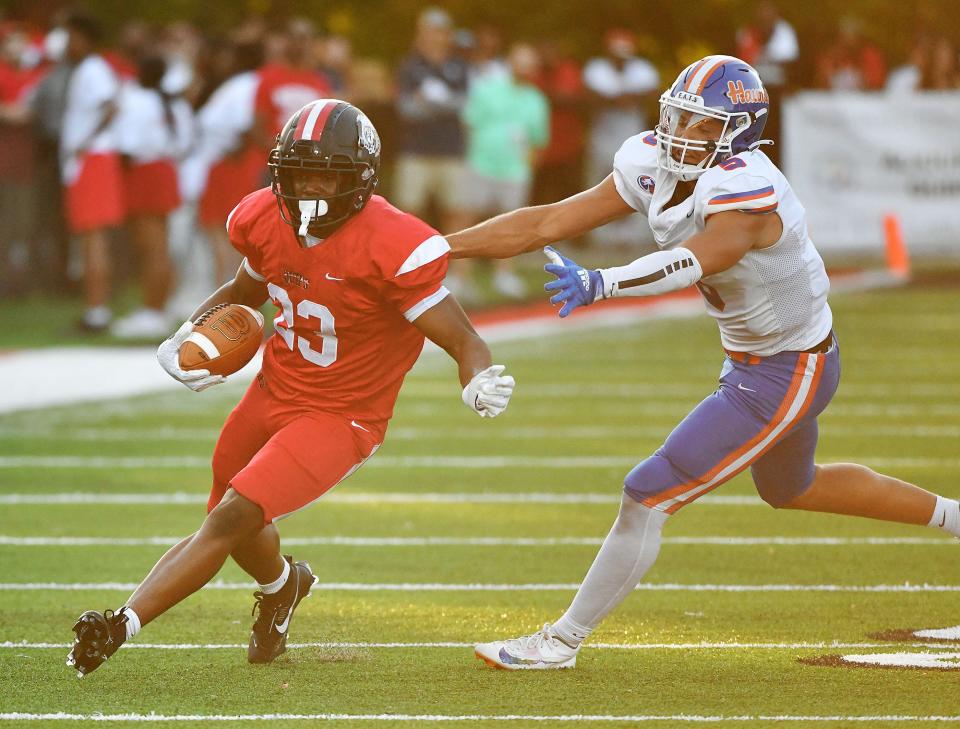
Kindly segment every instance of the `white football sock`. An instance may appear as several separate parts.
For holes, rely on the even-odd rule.
[[[662,526],[669,515],[643,506],[624,493],[619,515],[567,611],[552,627],[555,636],[572,647],[576,647],[585,640],[597,625],[632,592],[655,561],[660,547]]]
[[[265,585],[260,583],[259,587],[261,592],[267,595],[274,594],[283,588],[290,574],[290,564],[285,558],[283,561],[283,569],[279,577],[274,581]]]
[[[126,630],[126,639],[129,640],[139,633],[141,629],[141,623],[139,617],[133,609],[128,606],[124,606],[118,611],[118,613],[122,612],[127,618],[127,622],[125,626]]]
[[[960,538],[960,503],[956,500],[937,496],[934,511],[928,526],[938,528],[956,537]]]

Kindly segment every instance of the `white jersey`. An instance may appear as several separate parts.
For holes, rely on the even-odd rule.
[[[259,75],[254,71],[246,71],[232,76],[220,85],[196,114],[195,123],[196,138],[193,151],[179,166],[179,182],[181,195],[184,200],[195,201],[200,199],[206,187],[210,168],[226,156],[236,151],[243,144],[244,136],[253,128],[255,95],[259,84]]]
[[[614,158],[614,182],[619,193],[630,206],[647,216],[657,247],[668,250],[682,245],[692,236],[703,231],[709,215],[730,210],[761,214],[777,212],[784,226],[781,238],[771,247],[751,250],[729,269],[703,278],[698,286],[705,299],[708,311],[718,322],[724,348],[766,357],[784,351],[798,351],[811,348],[826,338],[832,327],[832,314],[826,300],[830,284],[821,258],[808,235],[805,211],[781,171],[760,151],[745,152],[709,169],[698,178],[693,194],[673,207],[663,209],[674,194],[678,178],[659,169],[657,162],[657,143],[651,131],[628,138]]]
[[[99,55],[89,55],[74,68],[68,82],[60,142],[63,179],[69,184],[79,172],[78,157],[81,153],[106,153],[116,151],[116,138],[115,119],[100,129],[106,116],[108,107],[112,103],[116,103],[120,89],[119,80],[110,65]]]
[[[192,145],[194,124],[192,109],[186,101],[179,97],[169,99],[171,118],[169,122],[162,97],[156,90],[146,89],[135,82],[126,82],[120,94],[119,111],[116,122],[118,150],[140,164],[166,159],[177,161],[185,157]]]
[[[200,150],[210,161],[215,162],[235,151],[241,145],[243,137],[253,126],[255,97],[259,83],[259,76],[254,70],[237,74],[223,82],[213,93],[198,113],[198,121],[200,129]]]

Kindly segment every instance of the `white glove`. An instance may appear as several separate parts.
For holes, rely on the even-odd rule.
[[[195,392],[199,392],[209,387],[225,382],[226,378],[221,375],[213,375],[207,370],[197,370],[185,371],[179,367],[179,348],[195,328],[191,321],[185,321],[174,335],[163,342],[159,347],[157,353],[157,358],[160,365],[169,375]]]
[[[495,417],[503,412],[506,408],[515,386],[515,379],[511,376],[501,376],[506,366],[500,365],[492,365],[474,376],[464,389],[462,395],[463,402],[482,417]]]

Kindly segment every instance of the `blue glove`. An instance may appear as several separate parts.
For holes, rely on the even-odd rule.
[[[603,287],[602,276],[598,270],[586,269],[564,256],[548,245],[543,251],[551,262],[545,265],[543,270],[556,276],[557,280],[548,282],[544,287],[546,291],[560,291],[549,299],[552,304],[564,303],[558,315],[562,318],[568,316],[574,309],[591,304],[599,297]]]

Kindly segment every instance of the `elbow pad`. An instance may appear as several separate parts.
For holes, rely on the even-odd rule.
[[[689,287],[699,281],[703,274],[701,266],[695,255],[687,248],[679,247],[674,249],[659,251],[640,258],[627,265],[599,270],[603,280],[602,298],[619,296],[649,296],[663,294]]]

